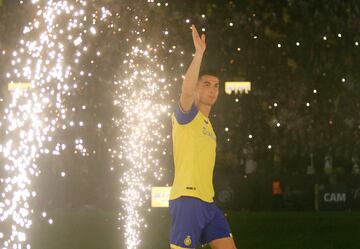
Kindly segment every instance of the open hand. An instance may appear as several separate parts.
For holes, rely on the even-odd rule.
[[[196,25],[192,25],[192,35],[194,44],[196,51],[196,52],[200,53],[204,53],[205,49],[206,49],[205,34],[202,34],[200,38],[200,36],[195,26]]]

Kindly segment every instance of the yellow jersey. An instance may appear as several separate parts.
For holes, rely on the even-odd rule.
[[[209,119],[197,109],[194,103],[191,109],[188,113],[182,111],[179,104],[172,116],[172,129],[173,151],[175,171],[175,175],[170,194],[170,201],[182,196],[187,196],[196,197],[206,202],[213,202],[214,195],[213,180],[213,176],[216,154],[216,136]]]

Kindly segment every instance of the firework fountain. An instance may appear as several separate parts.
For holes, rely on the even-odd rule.
[[[87,2],[83,0],[75,1],[42,1],[32,0],[31,7],[36,13],[36,17],[26,25],[18,49],[12,53],[13,57],[11,62],[12,70],[7,73],[12,90],[10,102],[5,110],[4,121],[6,128],[6,140],[1,148],[6,162],[5,167],[5,176],[0,180],[4,187],[1,194],[0,209],[0,220],[3,224],[0,234],[1,248],[30,248],[26,235],[32,224],[32,216],[36,214],[30,203],[31,198],[36,197],[36,192],[32,187],[33,177],[40,176],[41,170],[36,163],[36,159],[43,153],[50,153],[46,143],[53,141],[52,135],[60,126],[63,130],[70,125],[67,116],[67,108],[63,102],[64,97],[69,96],[78,88],[78,80],[83,76],[92,76],[83,71],[79,72],[70,65],[80,64],[81,56],[89,50],[82,44],[86,37],[96,34],[96,22],[104,20],[109,13],[104,9],[89,16],[86,15]],[[67,146],[58,144],[52,152],[56,155]],[[26,86],[20,88],[15,86]],[[53,222],[50,218],[49,223]]]

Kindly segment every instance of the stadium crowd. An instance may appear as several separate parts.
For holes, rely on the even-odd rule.
[[[177,51],[185,51],[184,55],[163,52],[168,81],[180,78],[186,67],[178,64],[189,64],[192,44],[191,39],[184,38],[190,21],[206,31],[208,47],[203,71],[217,71],[224,89],[225,81],[250,81],[253,85],[249,94],[226,95],[223,90],[211,117],[217,136],[218,145],[216,171],[245,175],[258,174],[280,176],[308,175],[335,176],[344,181],[351,176],[359,177],[360,141],[360,21],[360,4],[358,0],[340,1],[330,0],[244,1],[194,1],[186,3],[176,0],[166,6],[153,4],[149,11],[153,31],[165,29],[170,33],[165,43],[169,48],[175,46]],[[78,153],[73,154],[71,150],[55,160],[50,156],[39,162],[45,164],[56,161],[54,168],[43,171],[50,176],[38,186],[57,185],[57,192],[64,179],[53,181],[65,167],[72,172],[66,180],[72,186],[62,192],[65,199],[70,197],[72,204],[76,200],[81,203],[92,202],[99,199],[114,198],[116,193],[110,193],[117,181],[112,184],[109,178],[117,179],[113,173],[108,171],[108,166],[113,163],[110,152],[116,128],[112,126],[111,119],[114,108],[110,99],[113,90],[109,80],[119,64],[115,62],[122,49],[116,41],[122,37],[105,33],[94,42],[105,52],[101,64],[94,68],[93,84],[83,89],[70,104],[76,106],[88,105],[80,117],[87,125],[71,132],[58,134],[63,141],[71,144],[77,136],[84,138],[88,151],[95,152],[83,157]],[[0,52],[1,114],[9,96],[5,74],[9,70],[11,53],[20,38],[23,27],[28,20],[28,9],[15,1],[4,0],[0,6]],[[161,160],[167,173],[164,182],[171,184],[172,171],[171,139],[166,146],[169,153]],[[179,82],[174,82],[169,102],[175,105],[179,94]],[[111,11],[120,8],[118,1],[103,1]],[[167,131],[170,135],[170,120],[165,120]],[[99,122],[103,124],[101,131],[96,127]],[[79,189],[78,194],[71,193],[74,188]],[[106,45],[101,42],[108,37]],[[60,193],[50,192],[49,196]],[[149,36],[150,41],[157,37]],[[163,20],[167,20],[165,28]],[[5,137],[2,129],[1,137]]]

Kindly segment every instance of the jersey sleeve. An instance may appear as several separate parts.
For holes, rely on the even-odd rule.
[[[189,123],[194,119],[198,112],[198,111],[197,107],[193,104],[190,111],[186,112],[183,111],[180,105],[180,103],[178,103],[178,104],[175,111],[175,117],[178,123],[182,125],[188,124]]]

